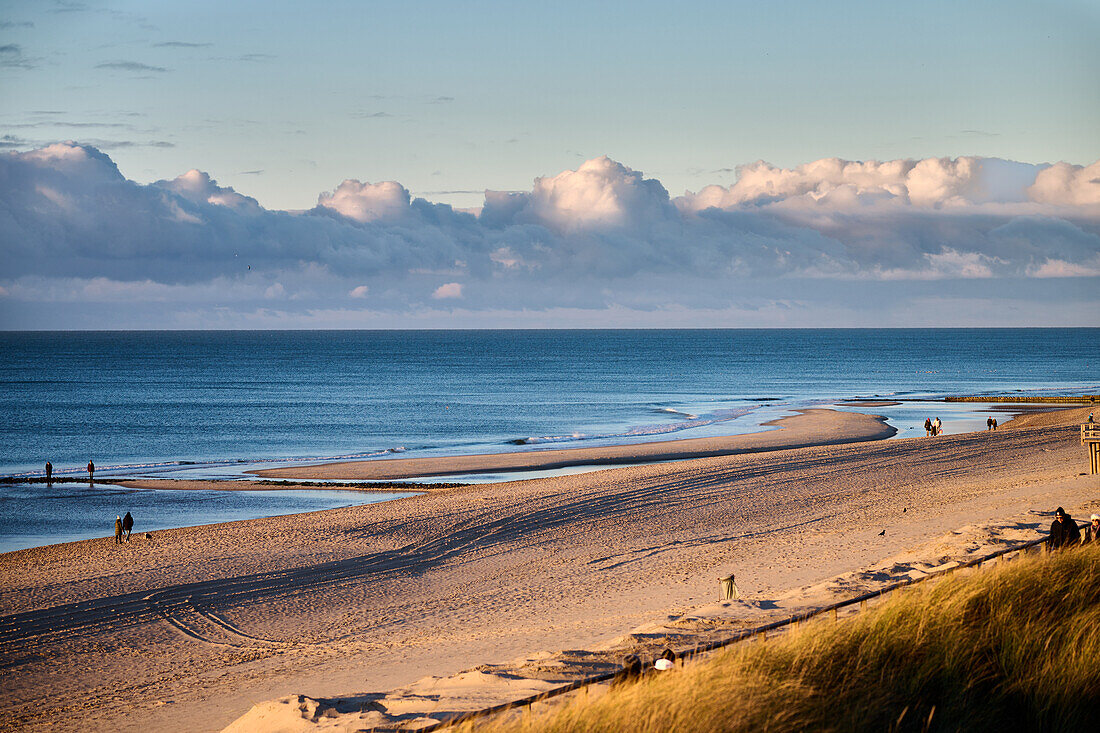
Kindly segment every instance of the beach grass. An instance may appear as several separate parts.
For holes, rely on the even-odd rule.
[[[583,694],[542,714],[509,717],[466,726],[465,730],[552,731],[587,731],[988,730],[1093,730],[1100,707],[1100,543],[1067,551],[1023,557],[993,567],[922,584],[894,593],[867,611],[839,622],[820,617],[778,638],[737,644],[707,659],[617,687],[588,702]]]

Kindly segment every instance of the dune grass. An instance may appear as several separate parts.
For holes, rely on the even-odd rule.
[[[737,644],[705,660],[613,689],[588,703],[582,696],[544,714],[465,725],[465,730],[552,731],[593,731],[980,730],[1094,730],[1100,709],[1100,543],[1050,555],[1025,557],[990,568],[919,585],[893,594],[865,613],[837,622],[824,618],[808,622],[777,639]]]

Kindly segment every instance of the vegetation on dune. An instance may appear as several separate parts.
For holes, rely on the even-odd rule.
[[[967,575],[961,574],[894,593],[873,609],[837,623],[822,617],[774,640],[738,644],[709,659],[616,688],[589,703],[583,696],[543,714],[466,725],[466,730],[551,731],[944,730],[1092,730],[1100,704],[1100,543],[1049,555],[1025,557]]]

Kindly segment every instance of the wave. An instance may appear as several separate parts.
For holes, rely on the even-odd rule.
[[[663,407],[654,409],[659,413],[665,413],[674,415],[693,420],[699,419],[697,415],[681,411],[674,408]]]
[[[186,469],[227,467],[237,465],[299,463],[373,458],[402,453],[408,450],[404,445],[385,449],[336,455],[291,457],[240,458],[202,461],[190,460],[181,460],[150,462],[139,462],[96,465],[95,470],[97,477],[102,476],[106,479],[108,474],[114,474],[112,478],[120,478],[119,473],[143,471],[150,469],[168,469],[177,468]],[[54,468],[53,475],[58,477],[85,474],[86,468],[82,466],[73,468]],[[5,478],[38,478],[46,476],[44,470],[37,470],[27,472],[7,474]]]
[[[512,440],[507,442],[516,445],[532,445],[576,441],[600,440],[651,436],[677,432],[728,421],[741,417],[760,408],[756,405],[744,407],[723,409],[699,416],[695,416],[670,410],[660,410],[677,412],[686,418],[674,423],[634,427],[622,432],[594,434],[573,433],[569,435],[549,436],[537,436]]]

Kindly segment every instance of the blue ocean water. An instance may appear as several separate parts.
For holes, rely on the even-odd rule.
[[[501,451],[747,432],[795,407],[871,395],[936,399],[945,395],[1058,390],[1097,392],[1100,381],[1100,329],[690,330],[137,332],[0,332],[0,475],[39,474],[48,459],[59,475],[80,472],[90,458],[102,470],[157,465],[193,468],[306,459]]]
[[[0,486],[0,553],[47,544],[99,537],[113,539],[115,518],[130,511],[135,521],[134,532],[140,534],[178,527],[249,519],[319,510],[377,502],[410,495],[331,490],[213,491],[131,489],[98,483],[94,485],[66,483],[48,487],[41,484]]]

